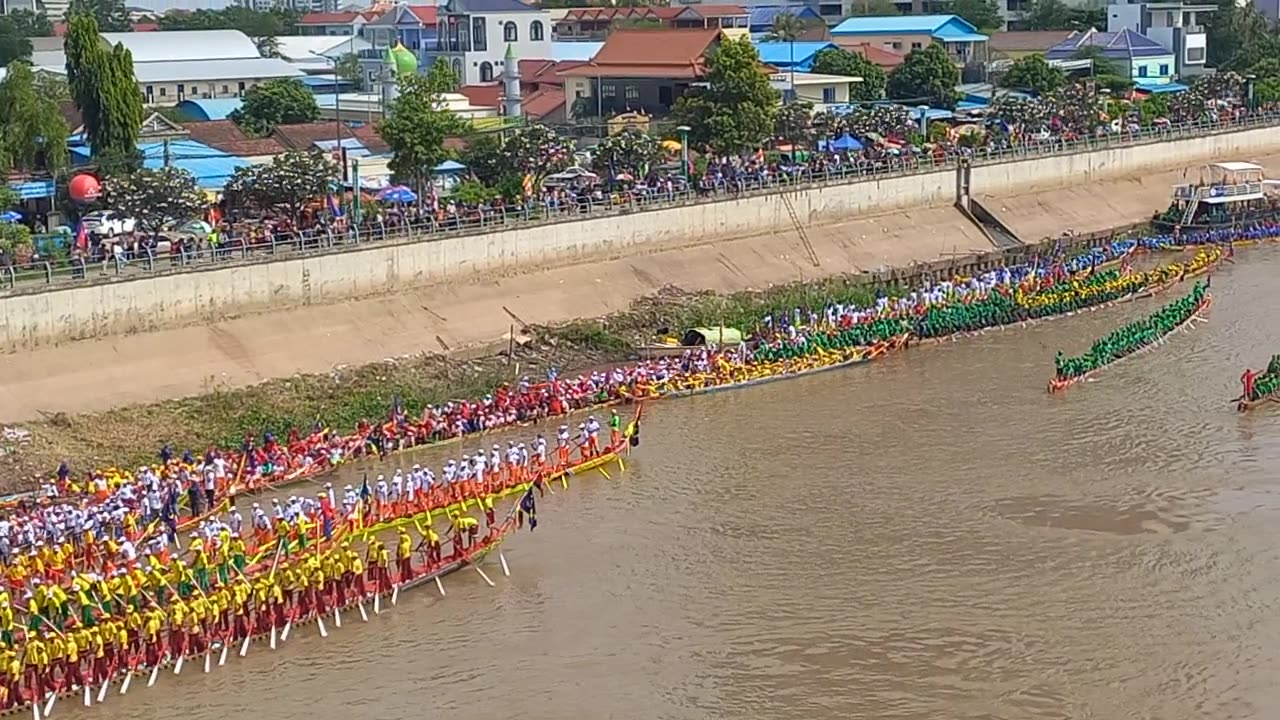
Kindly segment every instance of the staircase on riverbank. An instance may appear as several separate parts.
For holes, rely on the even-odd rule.
[[[971,163],[966,159],[961,159],[956,170],[956,197],[954,205],[958,211],[981,231],[994,247],[1004,250],[1025,245],[1012,230],[971,195]]]

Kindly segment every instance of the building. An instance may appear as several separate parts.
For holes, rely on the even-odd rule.
[[[574,101],[579,98],[590,98],[599,117],[632,111],[641,111],[649,115],[667,115],[677,99],[694,84],[705,80],[707,55],[719,46],[723,36],[719,30],[620,30],[610,34],[601,49],[590,61],[562,71],[567,112],[571,114]]]
[[[558,41],[602,41],[611,29],[617,26],[680,29],[722,29],[729,37],[748,34],[749,10],[737,5],[692,5],[668,7],[594,7],[569,9],[554,25],[554,39]]]
[[[1068,30],[1058,31],[1009,31],[993,33],[989,38],[988,45],[992,57],[1015,59],[1034,54],[1044,54],[1052,47],[1065,40],[1073,33]]]
[[[796,42],[774,41],[756,41],[755,45],[761,62],[776,68],[801,72],[808,72],[812,71],[817,55],[824,50],[838,48],[833,42],[822,42],[800,41]]]
[[[307,13],[332,13],[338,10],[339,0],[237,0],[235,4],[260,12],[264,12],[276,9],[289,9]]]
[[[504,57],[509,46],[518,58],[552,58],[551,42],[552,34],[551,16],[548,11],[517,0],[448,0],[439,6],[434,49],[422,60],[433,63],[436,57],[445,57],[453,66],[462,84],[492,82],[504,73]]]
[[[414,54],[420,67],[425,69],[430,66],[429,56],[434,50],[436,42],[438,7],[429,5],[413,5],[399,4],[362,24],[358,32],[368,43],[367,47],[356,52],[369,86],[378,82],[385,58],[389,49],[400,45]]]
[[[1212,4],[1196,4],[1177,2],[1126,2],[1107,5],[1107,32],[1117,33],[1123,30],[1130,30],[1155,41],[1175,56],[1174,73],[1179,77],[1195,76],[1206,72],[1207,44],[1206,28],[1200,22],[1207,14],[1216,11],[1217,6]]]
[[[150,105],[175,105],[187,99],[239,97],[249,89],[269,80],[300,77],[304,74],[280,58],[265,58],[260,55],[255,44],[243,33],[233,30],[204,30],[137,33],[102,33],[101,38],[109,44],[122,44],[132,53],[135,77],[145,102]],[[65,74],[65,53],[60,48],[33,51],[32,62],[34,66]]]
[[[822,111],[831,106],[846,106],[851,100],[851,84],[862,81],[861,79],[838,75],[819,74],[806,72],[777,72],[770,75],[770,85],[778,90],[783,98],[787,101],[795,100],[806,101],[813,105],[815,111]]]
[[[282,36],[277,38],[277,54],[297,69],[308,74],[332,73],[337,63],[347,55],[357,55],[361,50],[370,49],[371,45],[365,38],[354,35],[344,36],[317,35],[313,36]]]
[[[361,12],[348,11],[344,12],[318,13],[309,13],[302,16],[296,25],[300,35],[308,36],[319,35],[344,36],[357,35],[361,34],[360,30],[366,23],[378,18],[382,13],[375,11],[365,11]]]
[[[1126,29],[1116,32],[1105,32],[1091,29],[1081,33],[1073,33],[1070,37],[1046,51],[1045,57],[1051,61],[1072,59],[1083,49],[1092,47],[1100,49],[1104,57],[1120,68],[1140,91],[1171,83],[1176,76],[1175,59],[1172,52],[1153,40],[1133,31]]]
[[[988,36],[979,33],[975,27],[956,15],[922,15],[918,16],[878,16],[849,18],[831,30],[832,39],[844,48],[850,45],[870,45],[899,54],[905,54],[933,43],[941,45],[956,64],[962,65],[986,59]]]
[[[858,54],[886,72],[890,71],[902,63],[905,58],[905,54],[887,50],[879,46],[845,39],[836,38],[832,41],[841,49]]]
[[[771,4],[751,7],[748,22],[748,28],[753,38],[766,34],[771,30],[778,16],[789,14],[809,23],[809,29],[805,36],[799,39],[814,40],[826,39],[826,30],[821,17],[816,11],[809,7],[802,5],[789,5]]]

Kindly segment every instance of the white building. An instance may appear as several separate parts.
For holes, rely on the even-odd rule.
[[[488,83],[502,77],[508,45],[512,46],[516,57],[526,59],[548,59],[552,57],[552,19],[549,11],[514,0],[449,0],[439,7],[433,56],[444,56],[453,64],[462,84]]]
[[[147,105],[173,105],[187,99],[236,97],[267,80],[302,77],[303,73],[280,58],[262,58],[254,42],[241,32],[233,30],[211,30],[134,33],[102,33],[101,38],[112,45],[121,43],[132,52],[136,80]],[[65,75],[65,53],[59,48],[33,51],[32,65]]]
[[[1201,22],[1205,15],[1216,10],[1217,5],[1176,2],[1121,2],[1107,5],[1108,32],[1118,32],[1127,29],[1137,32],[1159,43],[1173,54],[1175,59],[1175,74],[1180,77],[1193,76],[1204,73],[1207,54],[1207,35],[1204,26]]]

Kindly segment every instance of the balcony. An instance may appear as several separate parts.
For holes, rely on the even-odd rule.
[[[1183,30],[1185,34],[1204,34],[1206,31],[1205,26],[1201,25],[1184,25]]]

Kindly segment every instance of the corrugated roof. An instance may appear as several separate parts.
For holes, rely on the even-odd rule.
[[[360,50],[370,48],[371,44],[363,38],[356,36],[335,36],[312,35],[308,36],[281,36],[276,38],[279,57],[287,60],[325,63],[329,60],[337,59]]]
[[[476,12],[543,12],[541,8],[529,5],[519,0],[452,0],[457,12],[461,13]]]
[[[603,46],[590,62],[561,72],[565,76],[593,77],[598,76],[631,77],[692,78],[701,76],[705,69],[705,54],[720,40],[720,30],[655,29],[651,30],[616,30],[609,35]]]
[[[132,53],[134,64],[140,63],[253,58],[261,58],[256,46],[248,36],[238,30],[195,30],[191,31],[169,31],[142,33],[102,33],[103,39],[112,44],[122,43]]]
[[[771,26],[779,15],[790,14],[802,19],[820,19],[819,15],[810,8],[802,6],[784,6],[771,5],[767,6],[757,6],[750,9],[748,24],[752,30],[758,29],[766,29]]]
[[[765,41],[755,43],[761,62],[777,66],[796,64],[804,64],[819,52],[825,49],[837,47],[833,42],[798,42]]]
[[[891,69],[901,64],[906,56],[867,43],[855,42],[842,42],[836,37],[835,42],[838,47],[859,54],[872,63],[883,69]]]
[[[298,24],[305,25],[330,25],[351,24],[358,18],[362,18],[361,13],[355,12],[336,12],[334,13],[308,13],[303,15],[299,20]]]
[[[565,93],[561,88],[547,87],[523,99],[521,104],[522,112],[525,116],[536,120],[543,118],[565,107]]]
[[[222,80],[256,80],[301,77],[303,73],[288,63],[277,58],[259,58],[136,63],[134,67],[136,79],[141,84],[195,82]]]
[[[904,34],[932,34],[949,24],[957,24],[966,32],[976,32],[977,28],[956,15],[905,15],[903,16],[872,16],[848,18],[832,29],[832,35],[883,34],[899,33]]]
[[[749,15],[747,8],[741,6],[728,4],[724,5],[704,4],[688,6],[691,10],[696,11],[698,15],[708,18],[713,17],[719,17]]]
[[[204,189],[222,189],[233,173],[240,167],[251,164],[241,158],[232,156],[222,151],[199,142],[187,140],[169,141],[167,149],[165,143],[154,143],[140,144],[139,149],[143,155],[143,167],[154,169],[164,166],[167,152],[170,163],[174,166],[187,170],[195,177],[199,186]]]
[[[226,119],[232,112],[238,109],[242,104],[241,98],[220,98],[216,99],[188,99],[178,103],[177,110],[185,116],[198,121],[217,121]]]
[[[990,48],[994,50],[1018,52],[1043,52],[1070,36],[1071,31],[1061,30],[1059,31],[1010,31],[993,33],[989,39]]]
[[[491,83],[466,85],[457,88],[457,92],[465,96],[470,104],[480,107],[499,107],[504,90],[499,82]]]
[[[1045,54],[1048,59],[1065,59],[1073,57],[1079,50],[1088,47],[1100,48],[1103,55],[1109,59],[1122,60],[1137,57],[1159,57],[1173,54],[1157,42],[1129,29],[1114,33],[1091,29],[1082,33],[1074,33],[1065,40],[1050,48]]]

